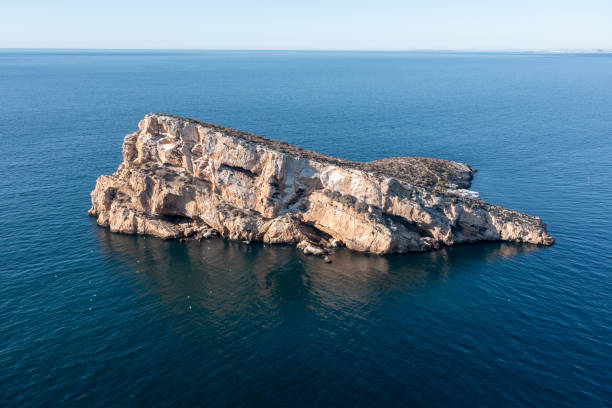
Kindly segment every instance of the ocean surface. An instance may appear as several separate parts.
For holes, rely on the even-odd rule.
[[[37,51],[1,50],[0,59],[0,406],[185,407],[425,406],[430,407],[610,407],[612,395],[612,55],[559,55],[510,53],[258,52]],[[330,265],[287,246],[248,245],[216,239],[183,243],[115,234],[97,226],[87,214],[97,175],[114,172],[120,162],[122,138],[150,111],[183,115],[255,133],[347,159],[365,161],[391,156],[420,155],[463,161],[478,169],[473,186],[484,200],[542,217],[557,242],[553,247],[498,243],[466,245],[424,254],[377,256],[338,251]]]

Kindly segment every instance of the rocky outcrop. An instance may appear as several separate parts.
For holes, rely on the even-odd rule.
[[[120,233],[147,234],[163,238],[206,238],[216,234],[227,239],[273,243],[295,243],[308,254],[324,255],[329,248],[344,246],[353,250],[381,254],[431,250],[458,243],[497,240],[551,245],[554,241],[539,218],[489,204],[467,194],[474,172],[469,166],[458,162],[416,157],[400,157],[361,163],[334,158],[247,133],[189,119],[160,114],[149,114],[140,122],[138,131],[126,136],[123,145],[123,162],[114,174],[100,176],[91,195],[92,206],[89,212],[100,224]]]

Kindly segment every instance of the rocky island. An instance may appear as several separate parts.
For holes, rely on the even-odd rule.
[[[123,145],[123,161],[114,174],[100,176],[91,194],[92,204],[89,214],[97,218],[97,223],[115,232],[151,235],[166,239],[201,239],[217,235],[227,239],[271,243],[294,243],[307,254],[325,255],[330,248],[344,246],[352,250],[380,254],[426,251],[455,244],[482,241],[510,241],[549,245],[555,242],[539,218],[483,202],[469,188],[475,171],[465,164],[432,158],[412,157],[389,158],[366,163],[353,162],[324,155],[241,131],[167,114],[148,114],[140,123],[137,131],[126,136]]]

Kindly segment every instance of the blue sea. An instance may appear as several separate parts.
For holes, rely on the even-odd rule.
[[[518,53],[146,51],[1,50],[0,59],[0,406],[175,407],[389,407],[610,407],[612,393],[612,55]],[[391,156],[418,155],[462,161],[478,169],[473,186],[484,200],[541,217],[557,241],[552,247],[499,243],[464,245],[424,254],[377,256],[338,250],[330,265],[287,246],[249,245],[217,239],[185,243],[109,233],[86,214],[96,177],[114,172],[120,162],[123,136],[136,130],[138,121],[149,112],[173,113],[240,129],[346,159],[365,161]]]

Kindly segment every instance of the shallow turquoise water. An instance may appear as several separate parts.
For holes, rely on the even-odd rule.
[[[612,242],[612,56],[600,55],[479,54],[435,53],[5,51],[0,51],[0,320],[0,406],[496,406],[608,406],[612,398]],[[113,234],[96,226],[86,213],[96,176],[114,171],[121,160],[121,140],[147,112],[168,112],[234,127],[348,159],[367,160],[400,155],[423,155],[463,161],[479,169],[473,186],[485,200],[543,217],[557,243],[550,248],[496,243],[461,246],[427,254],[380,257],[339,251],[330,265],[285,246],[247,245],[219,240],[182,243]]]

